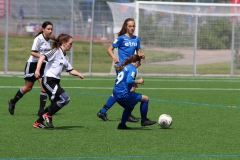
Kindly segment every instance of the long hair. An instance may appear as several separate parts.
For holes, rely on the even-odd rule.
[[[130,21],[134,21],[135,22],[133,18],[127,18],[124,22],[120,31],[120,32],[117,33],[119,37],[120,36],[124,34],[127,33],[127,23]]]
[[[135,54],[126,59],[125,60],[120,66],[114,66],[116,70],[119,70],[117,71],[121,70],[127,65],[131,63],[137,62],[137,61],[141,62],[141,57],[139,55]]]
[[[47,21],[46,21],[42,24],[42,28],[46,29],[45,28],[49,25],[52,25],[53,27],[53,24],[51,22]],[[34,37],[36,37],[44,32],[42,31],[41,31]]]
[[[68,42],[70,38],[71,38],[73,37],[67,34],[61,34],[55,39],[54,40],[54,41],[52,45],[52,48],[54,48],[58,49],[63,43],[64,42]]]

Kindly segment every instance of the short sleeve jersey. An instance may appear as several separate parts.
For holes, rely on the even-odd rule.
[[[119,71],[114,88],[113,89],[113,93],[115,97],[120,98],[126,98],[127,95],[130,91],[133,85],[137,74],[137,70],[135,66],[132,64],[128,64],[128,65],[124,67],[121,71]]]
[[[132,37],[129,37],[125,34],[120,36],[112,43],[112,45],[114,48],[118,48],[118,52],[119,62],[117,65],[121,65],[123,61],[134,54],[137,49],[140,49],[140,40],[137,36],[133,35]]]
[[[48,62],[45,67],[44,73],[44,77],[52,77],[58,79],[62,78],[61,77],[61,74],[63,70],[67,70],[65,71],[69,72],[74,69],[73,68],[69,61],[69,57],[64,53],[63,52],[61,48],[57,48],[59,49],[55,49],[51,50],[45,54],[46,60]]]
[[[43,34],[40,34],[34,39],[33,44],[31,50],[32,51],[39,53],[41,55],[42,55],[51,50],[51,39],[47,40],[44,38]],[[39,58],[37,57],[35,57],[31,55],[28,60],[28,62],[37,62]]]

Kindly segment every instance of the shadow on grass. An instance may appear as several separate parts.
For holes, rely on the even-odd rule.
[[[132,127],[128,126],[132,129],[129,130],[143,130],[141,131],[148,130],[152,130],[154,129],[143,127]]]
[[[82,128],[84,127],[82,126],[58,126],[60,127],[48,128],[49,129],[53,129],[53,130],[57,129],[62,130],[72,130],[76,128],[79,128],[77,129]]]

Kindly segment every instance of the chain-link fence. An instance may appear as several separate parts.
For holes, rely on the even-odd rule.
[[[136,15],[135,3],[115,3],[98,0],[95,1],[89,0],[0,0],[0,6],[6,6],[5,2],[9,1],[7,20],[3,11],[5,9],[0,7],[0,52],[1,60],[0,71],[7,73],[24,71],[25,64],[30,54],[31,47],[34,37],[41,30],[41,24],[45,21],[51,21],[54,27],[53,34],[58,35],[63,32],[74,36],[74,43],[73,48],[70,53],[71,60],[75,69],[90,74],[100,73],[107,74],[115,74],[111,58],[107,55],[107,48],[112,43],[126,16],[136,18],[136,33],[141,39],[142,50],[147,59],[142,62],[143,66],[139,70],[139,74],[164,75],[225,75],[229,76],[238,75],[240,66],[239,53],[239,33],[240,25],[238,21],[233,22],[231,17],[233,7],[221,5],[208,5],[203,4],[194,6],[179,3],[177,7],[183,9],[177,11],[170,3],[165,6],[162,4],[147,4],[139,7],[139,11]],[[217,15],[211,16],[220,11],[222,12],[221,16]],[[7,30],[8,37],[7,44],[5,34]],[[236,7],[236,14],[238,14],[240,8]],[[225,16],[229,13],[229,17]],[[3,49],[7,46],[7,50]],[[131,2],[127,0],[124,2]]]
[[[54,27],[53,34],[57,36],[61,33],[73,35],[75,43],[74,43],[72,51],[71,58],[74,67],[80,71],[85,72],[109,73],[111,68],[112,62],[106,52],[107,48],[106,45],[110,45],[114,37],[112,26],[112,14],[106,2],[96,0],[94,4],[94,8],[92,8],[93,4],[92,1],[82,0],[8,0],[8,16],[6,20],[4,11],[0,17],[0,36],[1,34],[0,43],[0,54],[2,58],[0,67],[0,71],[4,71],[8,73],[12,71],[18,71],[23,72],[25,64],[30,54],[31,46],[35,35],[41,30],[41,26],[44,21],[48,21],[52,22]],[[7,61],[3,62],[6,57],[4,51],[5,45],[5,37],[6,29],[8,33],[7,56]],[[6,0],[0,1],[0,5],[6,7]],[[89,61],[90,57],[90,47],[92,48],[91,58],[91,62]],[[92,39],[93,45],[90,46],[90,42]],[[5,10],[7,8],[2,8],[1,10]],[[91,23],[93,27],[91,31]],[[92,30],[92,36],[90,35]]]

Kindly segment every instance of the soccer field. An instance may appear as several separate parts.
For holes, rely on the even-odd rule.
[[[132,127],[132,130],[116,130],[123,110],[117,103],[108,111],[108,118],[112,121],[108,122],[104,122],[96,116],[97,112],[101,109],[108,97],[112,92],[112,88],[114,84],[115,76],[87,76],[82,80],[72,76],[62,76],[61,85],[71,97],[70,103],[53,116],[54,129],[37,129],[32,127],[33,123],[37,118],[37,113],[39,106],[39,99],[40,89],[37,81],[32,91],[28,93],[16,104],[15,112],[14,116],[9,114],[7,101],[14,96],[18,89],[24,85],[24,81],[21,76],[13,75],[0,75],[0,142],[0,159],[8,160],[19,159],[90,159],[100,159],[119,160],[123,159],[132,160],[176,159],[185,160],[197,160],[240,159],[240,152],[239,147],[240,141],[239,137],[240,133],[239,121],[240,105],[240,78],[190,77],[143,77],[145,81],[145,85],[139,85],[137,92],[147,95],[150,99],[148,117],[152,120],[157,120],[160,115],[164,113],[170,114],[173,119],[173,125],[168,129],[161,129],[158,124],[141,128],[140,122],[135,123],[127,122],[127,126]],[[133,115],[140,119],[139,104],[133,110]]]

